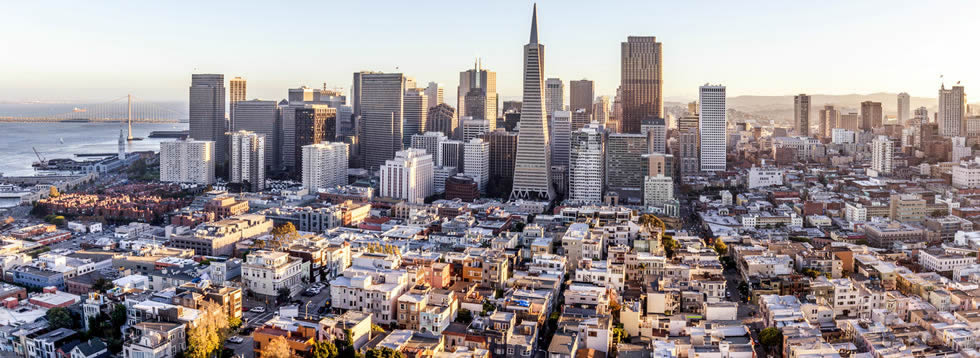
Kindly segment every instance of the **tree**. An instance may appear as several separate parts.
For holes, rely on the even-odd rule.
[[[376,333],[383,333],[386,331],[382,327],[376,324],[371,324],[371,331],[373,334]]]
[[[614,327],[612,331],[613,337],[613,343],[616,344],[620,343],[628,339],[629,337],[628,333],[626,332],[624,328],[618,327]]]
[[[339,356],[339,352],[337,346],[332,342],[324,340],[325,341],[318,341],[313,344],[312,351],[312,358],[335,358]]]
[[[237,317],[230,317],[228,320],[229,329],[236,330],[240,328],[243,323],[241,318]]]
[[[67,222],[66,217],[58,215],[60,216],[55,216],[51,221],[50,223],[59,227],[63,226],[67,224]]]
[[[229,332],[229,326],[228,317],[219,305],[209,301],[205,301],[200,308],[201,316],[198,325],[189,330],[187,334],[188,344],[185,356],[189,358],[208,358],[219,349],[223,346],[223,343]]]
[[[368,350],[365,355],[365,358],[405,358],[404,353],[392,349],[387,347],[381,347],[380,349],[378,348]]]
[[[721,256],[725,256],[727,254],[728,248],[726,244],[725,244],[720,238],[715,240],[714,248],[717,253]]]
[[[59,197],[60,195],[60,193],[56,186],[50,186],[49,189],[49,197],[54,198]]]
[[[298,238],[298,234],[296,228],[291,222],[287,222],[287,223],[277,226],[271,231],[272,239],[269,246],[273,249],[279,249]]]
[[[292,295],[290,289],[286,287],[280,287],[277,291],[277,300],[281,303],[288,302]]]
[[[115,287],[112,281],[105,278],[98,278],[92,286],[92,290],[97,292],[104,293],[109,290]]]
[[[774,327],[768,327],[759,332],[759,337],[760,343],[764,346],[769,348],[777,346],[782,344],[783,339],[782,334],[780,330]]]
[[[470,310],[464,309],[460,309],[460,310],[455,321],[459,323],[467,324],[467,325],[472,322],[473,318],[472,312]]]
[[[286,339],[280,335],[271,339],[265,348],[261,352],[261,358],[290,358],[294,355]]]
[[[663,236],[661,240],[662,245],[665,251],[667,258],[673,258],[675,252],[679,247],[679,243],[670,236]]]
[[[46,312],[46,318],[50,325],[54,328],[72,328],[74,321],[68,309],[61,307],[58,307],[50,309]]]
[[[949,211],[941,209],[936,209],[931,212],[930,216],[934,218],[938,218],[947,216]]]

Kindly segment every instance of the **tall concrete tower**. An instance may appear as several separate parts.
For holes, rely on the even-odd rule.
[[[535,3],[533,11],[529,43],[524,46],[523,96],[520,120],[520,131],[516,158],[513,188],[509,198],[514,199],[551,200],[555,195],[550,183],[550,139],[543,103],[545,91],[544,76],[544,46],[538,42],[538,29]]]

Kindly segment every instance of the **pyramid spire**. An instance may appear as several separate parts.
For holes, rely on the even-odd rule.
[[[537,23],[536,8],[536,2],[533,7],[532,22],[531,27],[530,38],[529,43],[534,44],[538,43]]]

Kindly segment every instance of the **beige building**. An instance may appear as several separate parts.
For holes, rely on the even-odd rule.
[[[242,215],[211,223],[203,224],[196,229],[192,233],[172,236],[169,245],[174,248],[194,250],[197,255],[214,256],[233,256],[235,244],[242,240],[258,236],[270,232],[273,227],[273,222],[262,215]]]
[[[302,289],[303,283],[303,278],[310,270],[304,269],[302,259],[289,256],[287,253],[264,250],[259,250],[248,255],[245,262],[242,266],[242,281],[246,290],[258,295],[276,298],[279,289],[286,288],[294,295]]]

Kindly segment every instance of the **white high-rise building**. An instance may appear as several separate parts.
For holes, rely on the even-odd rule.
[[[544,46],[538,42],[536,11],[536,4],[533,13],[529,42],[524,48],[523,92],[520,125],[515,163],[513,186],[510,199],[525,199],[551,201],[555,195],[551,185],[550,138],[544,104],[545,91],[544,78]]]
[[[470,177],[476,182],[481,193],[485,193],[489,177],[489,159],[490,147],[489,143],[480,138],[474,138],[465,143],[464,148],[464,165],[465,169],[464,174]]]
[[[842,128],[834,128],[832,131],[832,144],[851,144],[856,142],[856,134],[854,131]]]
[[[602,190],[604,186],[604,147],[603,134],[598,124],[593,123],[574,133],[571,142],[569,166],[569,199],[581,201],[587,203],[600,203],[602,199]]]
[[[347,172],[348,168],[349,148],[348,144],[337,142],[323,142],[302,147],[302,178],[303,186],[312,194],[316,194],[319,190],[348,184]]]
[[[872,142],[872,164],[871,169],[881,175],[891,174],[893,170],[893,162],[894,146],[892,141],[886,136],[877,136]]]
[[[475,119],[471,117],[464,117],[460,121],[461,130],[464,142],[467,142],[472,139],[491,132],[493,130],[489,120],[481,119]]]
[[[664,176],[662,173],[655,176],[644,176],[644,205],[648,206],[660,206],[673,200],[674,198],[674,182],[672,177]]]
[[[969,160],[973,157],[972,152],[972,147],[967,144],[966,137],[959,136],[951,138],[952,146],[952,162],[958,162],[965,159]]]
[[[699,107],[700,163],[701,171],[723,171],[727,170],[726,156],[727,152],[726,117],[726,87],[719,85],[704,85],[699,88]]]
[[[939,135],[946,137],[952,137],[964,135],[964,131],[966,115],[966,105],[967,101],[965,92],[963,86],[955,86],[947,90],[943,85],[939,91],[938,102],[937,121],[939,128]]]
[[[432,157],[423,150],[414,148],[396,152],[394,159],[387,160],[380,168],[380,196],[406,200],[410,203],[419,204],[424,203],[425,198],[434,194],[434,167]]]
[[[434,82],[429,82],[427,86],[424,91],[425,95],[427,98],[427,103],[429,108],[445,103],[444,98],[444,88],[441,84]]]
[[[641,133],[646,133],[648,137],[648,144],[651,153],[666,153],[667,143],[667,124],[664,118],[653,118],[648,121],[641,122]]]
[[[546,116],[553,116],[555,111],[562,111],[565,109],[564,104],[565,101],[563,81],[559,78],[548,78],[545,83],[545,100]]]
[[[551,126],[551,161],[553,166],[567,166],[569,163],[570,143],[572,132],[572,113],[569,111],[556,111],[552,113]]]
[[[907,93],[903,92],[898,94],[897,99],[897,120],[900,125],[905,125],[907,120],[911,119],[911,108],[910,95]]]
[[[262,191],[265,187],[265,173],[266,135],[244,130],[234,132],[229,133],[231,142],[229,182],[243,184],[242,189],[252,191]]]
[[[436,166],[433,171],[434,173],[434,182],[433,186],[435,194],[441,194],[445,192],[445,183],[447,179],[457,174],[457,167],[450,167]]]
[[[160,181],[167,182],[199,184],[206,185],[215,183],[215,142],[190,139],[160,143]]]
[[[442,142],[449,140],[443,132],[430,132],[432,131],[421,134],[413,135],[412,139],[411,148],[422,149],[426,151],[426,153],[433,156],[434,164],[436,166],[442,166],[442,155],[441,157]]]

